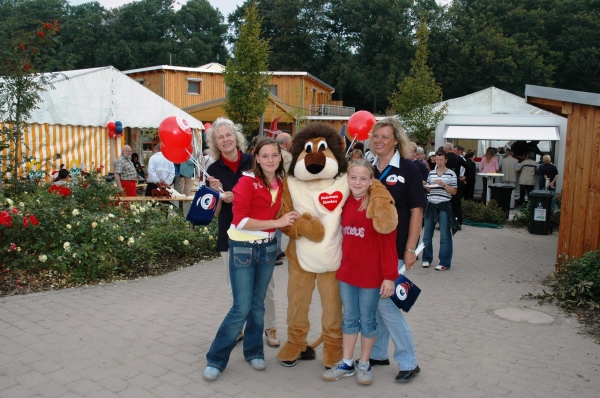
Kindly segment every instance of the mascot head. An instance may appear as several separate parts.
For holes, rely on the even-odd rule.
[[[335,178],[347,172],[348,164],[344,151],[345,147],[345,140],[336,131],[332,126],[321,123],[309,123],[298,133],[293,137],[291,150],[292,158],[288,174],[294,176],[300,180],[306,181]]]

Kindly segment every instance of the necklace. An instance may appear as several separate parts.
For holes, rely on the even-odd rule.
[[[379,172],[380,170],[380,172],[384,170],[386,166],[380,167],[379,166],[379,162],[377,162],[377,168]]]

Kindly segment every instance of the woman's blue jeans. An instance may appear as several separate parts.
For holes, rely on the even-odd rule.
[[[345,334],[356,334],[360,331],[362,336],[366,338],[374,338],[376,335],[377,324],[376,317],[377,309],[380,298],[379,292],[381,288],[362,288],[350,285],[340,281],[340,292],[343,308],[343,315],[342,332]]]
[[[432,240],[434,233],[436,222],[439,222],[440,228],[440,239],[439,260],[439,264],[449,268],[451,267],[453,251],[452,234],[447,214],[442,205],[439,209],[430,205],[429,205],[426,212],[423,242],[425,246],[422,261],[431,263],[433,260],[433,245]]]
[[[207,355],[208,366],[214,367],[222,371],[226,368],[231,352],[236,345],[236,340],[245,323],[243,350],[246,361],[254,359],[264,359],[263,336],[265,307],[264,302],[267,289],[273,273],[277,252],[277,243],[275,238],[265,243],[244,242],[229,240],[229,267],[233,298],[233,304],[218,330],[214,340]]]

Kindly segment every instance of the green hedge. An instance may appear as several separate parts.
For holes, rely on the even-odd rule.
[[[503,224],[506,216],[505,213],[495,200],[490,200],[486,206],[482,203],[463,199],[462,202],[463,219],[474,221],[478,223]]]

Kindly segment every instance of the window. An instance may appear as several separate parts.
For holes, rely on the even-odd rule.
[[[270,93],[276,96],[278,95],[278,89],[277,91],[278,86],[276,85],[270,85],[269,88]]]
[[[188,78],[187,81],[188,89],[187,87],[187,92],[188,94],[199,95],[203,92],[201,92],[202,86],[202,79]]]
[[[145,79],[143,78],[138,78],[140,79],[135,79],[139,84],[144,85],[145,83]]]

